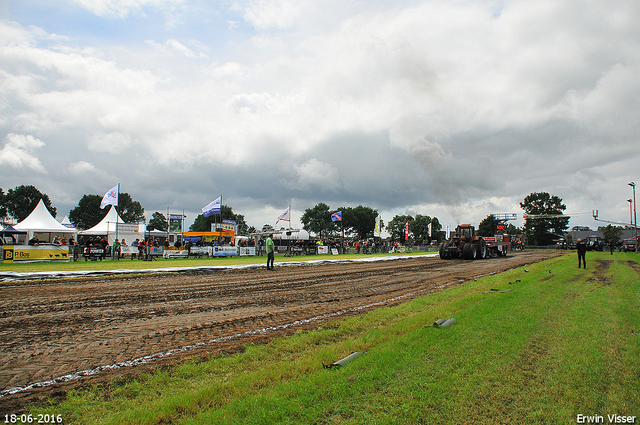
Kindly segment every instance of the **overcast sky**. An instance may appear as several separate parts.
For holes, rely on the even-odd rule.
[[[299,227],[302,212],[322,201],[332,207],[365,205],[379,210],[385,223],[398,214],[437,216],[443,225],[480,221],[491,213],[518,213],[517,226],[523,223],[519,203],[531,192],[548,192],[563,199],[573,225],[599,226],[590,215],[597,208],[601,220],[630,221],[631,181],[640,181],[640,1],[580,1],[570,0],[528,1],[312,0],[0,0],[0,186],[6,191],[19,185],[33,185],[51,198],[61,220],[85,194],[102,195],[117,183],[145,208],[148,218],[155,211],[186,212],[189,225],[202,208],[218,196],[255,227],[273,223],[287,206],[292,205],[292,226]]]

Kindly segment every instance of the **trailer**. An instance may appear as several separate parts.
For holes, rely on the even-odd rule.
[[[467,224],[461,224],[456,228],[455,232],[450,239],[444,242],[439,249],[439,254],[441,259],[451,259],[455,258],[474,259],[482,259],[501,256],[506,256],[511,246],[510,235],[496,235],[493,237],[484,237],[476,235],[474,226]]]

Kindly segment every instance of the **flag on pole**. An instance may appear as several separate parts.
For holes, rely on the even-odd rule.
[[[279,221],[290,221],[290,207],[287,207],[280,215],[277,220],[275,224],[277,225]]]
[[[408,241],[409,237],[409,222],[407,219],[405,226],[405,241]]]
[[[374,229],[376,233],[380,234],[381,232],[381,217],[379,216],[376,217],[375,225],[375,229]]]
[[[212,215],[216,215],[221,214],[221,200],[222,196],[220,196],[206,206],[202,208],[202,211],[205,217],[208,217]]]
[[[118,204],[119,184],[112,188],[106,193],[102,199],[101,203],[100,208],[103,209],[108,205],[118,206]]]
[[[341,216],[342,212],[340,211],[337,212],[332,214],[331,216],[332,222],[338,221],[342,221],[342,217]]]

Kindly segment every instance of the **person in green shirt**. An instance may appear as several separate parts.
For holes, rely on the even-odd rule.
[[[275,245],[272,239],[274,234],[270,234],[266,240],[265,244],[267,255],[267,270],[274,270],[275,247]]]
[[[115,239],[115,240],[112,247],[112,260],[117,259],[119,260],[120,256],[121,248],[121,244],[118,239]]]

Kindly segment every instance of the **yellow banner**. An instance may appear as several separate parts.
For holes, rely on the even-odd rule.
[[[58,247],[52,246],[4,246],[4,263],[27,261],[69,261],[68,248],[67,246],[62,246]]]

